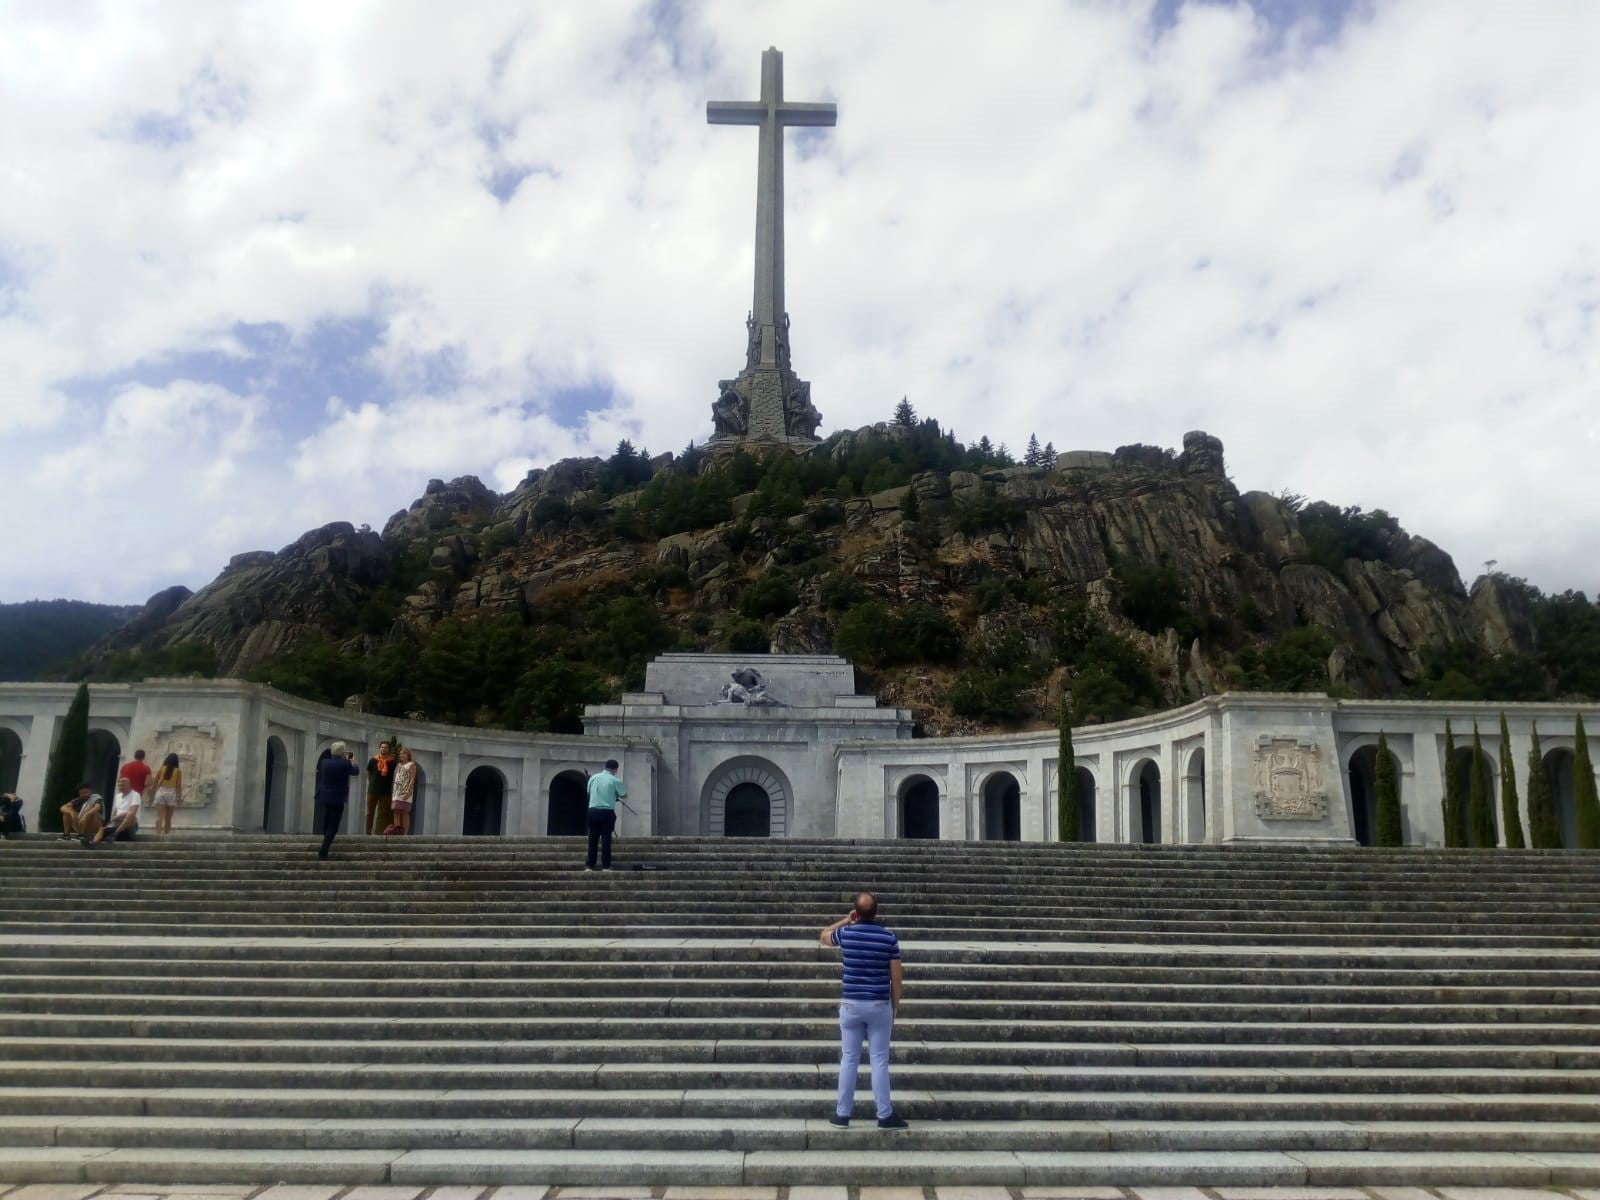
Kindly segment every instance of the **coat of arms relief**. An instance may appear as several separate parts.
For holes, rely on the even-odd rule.
[[[1258,738],[1252,773],[1252,787],[1255,812],[1260,819],[1312,821],[1325,819],[1329,810],[1321,748],[1313,741],[1291,737],[1263,735]]]
[[[203,806],[215,801],[222,758],[222,738],[215,724],[176,724],[159,728],[153,741],[151,764],[158,767],[168,754],[178,754],[184,789],[183,802],[185,807]]]

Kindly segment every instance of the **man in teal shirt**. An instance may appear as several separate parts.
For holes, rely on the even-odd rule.
[[[616,822],[616,804],[627,795],[626,785],[617,777],[618,762],[613,759],[606,762],[603,771],[590,777],[587,784],[588,796],[587,826],[588,834],[588,851],[585,871],[593,872],[596,868],[597,847],[599,851],[599,866],[602,871],[611,871],[612,838]]]

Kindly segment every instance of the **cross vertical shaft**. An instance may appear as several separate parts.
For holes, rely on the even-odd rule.
[[[745,432],[752,434],[776,428],[783,437],[794,433],[789,407],[810,412],[808,386],[793,378],[789,369],[784,279],[783,128],[787,126],[833,126],[838,114],[833,104],[786,102],[783,97],[782,53],[771,47],[763,53],[760,98],[755,101],[708,102],[707,123],[758,126],[758,151],[754,279],[745,372],[739,378],[746,386],[735,390],[732,380],[724,391],[737,390],[750,407]],[[775,394],[777,412],[755,412],[758,397],[762,408],[769,408]],[[719,433],[727,433],[723,425],[726,414],[718,414]],[[757,380],[751,372],[772,376]]]

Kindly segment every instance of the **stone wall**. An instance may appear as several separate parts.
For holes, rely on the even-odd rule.
[[[565,774],[567,789],[609,757],[621,759],[633,810],[619,815],[623,833],[722,835],[726,800],[739,783],[752,782],[770,794],[773,836],[877,838],[916,833],[951,840],[994,838],[1056,839],[1056,731],[913,740],[910,710],[878,707],[872,696],[856,694],[849,664],[824,656],[665,656],[646,678],[662,690],[625,694],[621,703],[589,709],[586,736],[533,735],[395,720],[303,702],[263,686],[233,681],[165,680],[91,687],[90,727],[97,746],[115,761],[142,747],[153,762],[172,748],[183,757],[189,800],[174,821],[179,830],[307,833],[314,827],[313,767],[333,740],[346,741],[363,762],[384,736],[399,736],[423,770],[417,833],[458,834],[465,830],[467,781],[475,770],[502,793],[500,832],[532,836],[549,832],[552,786]],[[1446,720],[1454,724],[1458,750],[1469,746],[1475,722],[1482,736],[1498,823],[1499,715],[1506,714],[1525,832],[1530,739],[1536,727],[1548,759],[1569,773],[1557,779],[1557,803],[1570,803],[1574,714],[1582,710],[1591,735],[1600,735],[1600,706],[1333,700],[1323,695],[1237,693],[1212,697],[1165,713],[1074,731],[1076,766],[1091,789],[1094,840],[1126,842],[1350,842],[1371,826],[1359,810],[1371,783],[1360,767],[1383,732],[1398,765],[1406,841],[1441,846]],[[35,816],[49,753],[74,691],[66,684],[0,684],[0,786],[14,784]],[[717,689],[751,661],[762,671],[773,705],[720,701]],[[1591,736],[1591,760],[1600,761],[1600,737]]]

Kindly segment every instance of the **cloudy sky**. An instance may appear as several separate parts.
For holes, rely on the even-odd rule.
[[[442,6],[427,0],[143,4],[0,0],[0,424],[7,532],[0,600],[59,595],[130,602],[172,583],[200,586],[237,551],[277,547],[331,519],[380,524],[433,477],[475,473],[502,490],[550,459],[609,448],[624,435],[658,452],[708,437],[716,382],[741,365],[753,243],[754,130],[705,125],[705,100],[753,98],[764,46],[783,48],[789,98],[837,102],[839,127],[788,138],[788,294],[796,361],[830,430],[886,418],[902,394],[965,437],[1107,449],[1134,441],[1176,446],[1190,428],[1221,436],[1238,486],[1384,508],[1451,551],[1469,581],[1488,559],[1549,589],[1600,589],[1600,10],[1591,0],[1056,0],[530,1]]]

